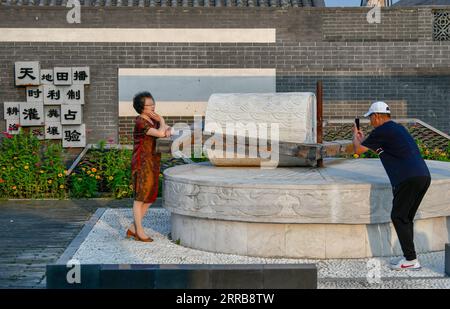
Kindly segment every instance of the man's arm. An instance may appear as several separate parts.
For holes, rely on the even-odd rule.
[[[361,144],[364,139],[364,135],[362,131],[358,130],[356,127],[356,125],[353,125],[353,141],[354,153],[359,155],[368,151],[369,149]]]

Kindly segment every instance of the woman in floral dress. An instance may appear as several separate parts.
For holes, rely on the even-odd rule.
[[[147,242],[153,241],[153,239],[145,234],[142,224],[142,220],[151,204],[155,201],[157,197],[159,180],[161,154],[155,152],[156,146],[156,139],[162,137],[170,137],[171,128],[165,124],[164,118],[155,112],[155,102],[152,96],[149,92],[142,92],[135,95],[133,102],[133,107],[139,115],[135,118],[135,125],[133,135],[134,143],[131,167],[132,171],[132,183],[134,191],[134,196],[133,213],[134,221],[127,231],[126,236],[132,237],[136,240]]]

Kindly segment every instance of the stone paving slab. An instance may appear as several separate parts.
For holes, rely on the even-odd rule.
[[[0,200],[0,251],[0,288],[45,288],[45,275],[46,265],[55,262],[61,255],[69,244],[80,231],[91,216],[99,207],[115,208],[120,207],[132,207],[132,199],[115,200],[111,199],[72,199],[70,200]],[[160,207],[162,201],[158,200],[154,206]]]

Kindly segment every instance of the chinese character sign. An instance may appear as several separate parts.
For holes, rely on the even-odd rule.
[[[45,123],[53,122],[53,123],[57,122],[60,123],[61,121],[61,107],[59,106],[53,105],[44,106]]]
[[[33,85],[37,86],[40,85],[40,63],[36,61],[30,62],[15,62],[15,86],[26,86]]]
[[[37,127],[30,127],[30,130],[31,134],[38,138],[40,140],[44,140],[45,136],[44,127],[39,126]]]
[[[20,103],[18,102],[4,102],[4,119],[6,120],[10,120],[19,121],[20,119]]]
[[[59,105],[64,102],[63,101],[62,97],[63,99],[64,92],[66,87],[60,87],[52,85],[44,85],[43,88],[44,95],[43,96],[44,104],[47,105]]]
[[[44,112],[43,105],[32,103],[20,103],[20,124],[23,126],[37,126],[44,125]]]
[[[45,127],[45,139],[62,139],[63,133],[63,128],[60,122],[46,122]]]
[[[82,125],[68,126],[63,126],[63,147],[85,147],[86,141],[85,131],[85,126],[83,123]]]
[[[72,67],[72,84],[76,85],[79,84],[85,85],[86,84],[90,84],[90,74],[89,67]]]
[[[33,102],[43,104],[44,100],[43,99],[44,95],[43,94],[43,87],[41,86],[35,86],[31,87],[26,87],[26,98],[27,102]]]
[[[18,134],[21,127],[27,127],[31,133],[39,139],[57,139],[62,140],[63,147],[85,147],[86,141],[86,130],[83,121],[84,85],[90,85],[90,67],[58,67],[41,69],[39,61],[15,62],[15,86],[25,86],[26,102],[4,102],[4,119],[6,120],[7,130],[10,134]]]
[[[54,80],[53,77],[53,73],[54,71],[50,69],[42,69],[40,72],[41,80],[41,84],[46,85],[53,85]]]
[[[20,124],[20,120],[18,119],[16,120],[6,120],[6,131],[10,134],[18,134],[19,132]]]
[[[68,67],[55,67],[53,76],[54,78],[54,85],[71,85],[72,83],[72,68]]]
[[[71,105],[62,105],[61,108],[61,124],[65,125],[69,125],[82,124],[82,109],[81,105],[69,104]]]
[[[64,91],[63,98],[63,102],[67,104],[80,104],[84,105],[84,85],[73,85],[69,87],[67,87]]]

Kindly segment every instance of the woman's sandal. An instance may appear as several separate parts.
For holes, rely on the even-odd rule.
[[[130,238],[134,237],[133,238],[137,236],[135,235],[137,234],[133,233],[129,228],[126,233],[126,238]]]
[[[153,242],[153,239],[150,237],[144,239],[139,237],[136,233],[134,237],[134,238],[136,241],[149,242]]]
[[[151,242],[154,240],[150,237],[146,238],[145,239],[141,238],[136,234],[138,233],[133,233],[129,228],[126,233],[126,238],[134,238],[134,240],[138,241],[147,242]],[[136,230],[136,227],[135,228]]]

